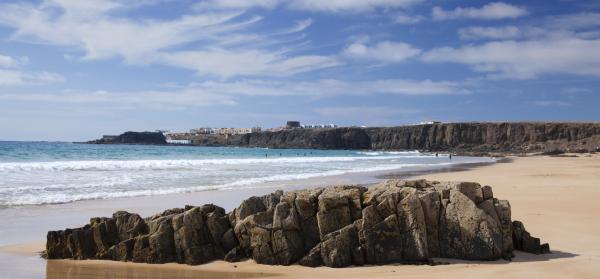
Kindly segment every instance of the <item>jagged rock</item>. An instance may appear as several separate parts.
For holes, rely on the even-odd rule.
[[[401,190],[402,198],[397,205],[397,212],[403,245],[403,260],[411,262],[420,262],[426,260],[428,257],[427,230],[424,213],[420,201],[416,193],[418,191],[414,188],[404,188]]]
[[[327,234],[323,239],[320,247],[322,260],[325,265],[331,267],[343,267],[351,265],[358,262],[360,264],[364,263],[363,255],[360,251],[357,231],[353,223],[338,230]]]
[[[462,182],[455,185],[454,184],[454,188],[466,196],[470,199],[477,205],[483,201],[484,200],[482,191],[481,186],[479,183],[469,182]]]
[[[320,242],[320,233],[317,219],[318,205],[318,196],[322,193],[323,189],[311,189],[294,192],[294,203],[298,216],[304,242],[304,252],[308,252]]]
[[[488,215],[482,210],[478,208],[472,200],[460,191],[455,191],[451,190],[449,202],[445,207],[444,212],[445,216],[441,218],[440,235],[441,256],[444,257],[474,260],[491,260],[500,258],[502,256],[503,240],[501,231],[498,224]]]
[[[297,263],[303,266],[314,267],[321,266],[323,265],[323,261],[321,255],[321,244],[319,244],[313,248]]]
[[[212,238],[209,233],[209,227],[206,220],[206,213],[199,207],[195,207],[173,216],[172,223],[174,234],[174,244],[178,262],[192,265],[199,264],[214,260],[220,258],[222,250],[218,256],[216,252],[217,248],[213,244]]]
[[[162,263],[173,262],[177,259],[175,255],[174,232],[172,226],[172,218],[164,218],[158,222],[158,226],[150,235],[148,239],[150,251],[149,256],[147,260],[150,263]]]
[[[337,186],[335,187],[327,188],[318,196],[318,205],[317,220],[321,239],[329,233],[337,230],[352,223],[353,221],[361,218],[361,212],[362,208],[361,201],[361,196],[365,189],[364,187],[354,186]]]
[[[190,264],[199,264],[220,259],[234,262],[250,257],[258,263],[287,265],[296,263],[307,266],[319,266],[342,267],[352,265],[400,263],[427,263],[434,257],[443,257],[479,260],[510,259],[513,249],[536,253],[549,252],[549,244],[540,244],[539,239],[531,236],[520,222],[511,220],[511,211],[509,202],[493,198],[491,188],[474,183],[446,183],[422,180],[409,181],[393,180],[366,188],[361,186],[341,186],[286,192],[279,191],[265,196],[248,198],[230,213],[212,204],[171,209],[144,219],[138,215],[122,211],[116,212],[112,218],[92,218],[89,224],[81,228],[48,232],[45,256],[49,259],[65,258],[82,259],[104,259],[150,263],[176,262]]]
[[[96,245],[94,241],[93,233],[90,226],[87,225],[82,228],[77,229],[73,229],[67,239],[67,246],[73,259],[87,259],[94,258],[96,253]]]
[[[359,233],[360,237],[360,243],[364,250],[365,258],[366,263],[380,265],[390,263],[402,262],[403,243],[398,224],[397,215],[393,214],[382,220],[377,211],[375,206],[371,205],[363,210],[364,216],[370,216],[367,218],[372,218],[370,222],[364,219],[362,229]]]
[[[503,240],[503,253],[506,259],[512,257],[513,243],[512,232],[513,230],[511,216],[511,208],[510,203],[506,200],[499,200],[494,198],[493,200],[495,209],[499,220],[502,232]]]
[[[293,206],[286,202],[281,202],[275,207],[273,219],[273,224],[272,247],[276,262],[283,265],[289,265],[299,260],[304,254],[304,246],[301,229],[298,216]]]
[[[441,200],[440,195],[436,190],[431,189],[427,191],[423,191],[419,193],[419,198],[421,202],[421,206],[423,210],[427,230],[427,236],[428,252],[430,257],[440,257],[439,232],[439,225],[441,205]]]
[[[118,230],[114,219],[108,218],[92,218],[90,221],[90,225],[92,226],[93,238],[97,248],[97,258],[106,258],[110,257],[108,252],[110,248],[120,242]]]
[[[550,253],[550,248],[548,243],[540,244],[540,238],[532,237],[523,224],[519,221],[514,220],[512,224],[513,226],[513,236],[512,234],[514,248],[526,252],[536,254]]]
[[[46,252],[46,259],[61,259],[72,258],[72,254],[68,247],[68,239],[72,232],[73,231],[70,229],[59,231],[50,231],[47,233]]]
[[[224,256],[224,260],[230,262],[238,262],[244,259],[245,257],[245,255],[240,247],[234,247]]]
[[[144,220],[137,214],[132,214],[125,211],[118,211],[113,214],[113,218],[115,221],[119,237],[119,240],[123,241],[124,240],[148,233],[148,227]]]
[[[491,186],[487,185],[482,187],[482,191],[483,199],[485,200],[492,199],[493,197],[493,192]]]
[[[133,257],[133,251],[135,243],[135,239],[130,239],[123,241],[109,248],[108,252],[109,258],[110,259],[117,261],[131,261]]]

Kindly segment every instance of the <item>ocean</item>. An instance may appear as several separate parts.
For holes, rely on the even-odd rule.
[[[409,167],[432,168],[454,164],[469,163],[494,162],[493,158],[454,156],[451,161],[446,155],[437,156],[416,151],[398,152],[343,150],[276,149],[221,147],[167,146],[125,145],[94,145],[58,142],[0,142],[0,206],[5,207],[75,202],[83,200],[170,194],[224,189],[249,188],[269,182],[287,181],[366,172],[401,170]]]

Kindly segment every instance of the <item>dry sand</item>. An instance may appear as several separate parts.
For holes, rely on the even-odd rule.
[[[307,268],[295,265],[287,267],[259,265],[250,261],[239,263],[215,262],[199,266],[189,266],[173,264],[154,265],[99,261],[54,260],[46,262],[46,278],[206,278],[384,278],[400,277],[405,278],[574,278],[600,278],[600,172],[600,156],[570,158],[566,157],[514,157],[512,162],[480,167],[464,171],[430,174],[419,177],[436,180],[460,180],[475,181],[492,186],[496,197],[510,200],[513,218],[524,222],[529,231],[551,245],[552,254],[538,256],[517,252],[513,261],[474,262],[470,261],[448,260],[449,265],[425,266],[391,265],[385,266],[354,267],[341,269],[323,268]],[[24,255],[35,256],[35,250],[41,250],[40,244],[35,245],[15,246],[1,248],[6,253],[12,253],[15,257]]]

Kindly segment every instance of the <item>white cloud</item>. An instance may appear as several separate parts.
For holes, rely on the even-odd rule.
[[[571,106],[572,104],[568,102],[552,100],[540,100],[538,101],[534,101],[531,103],[537,106],[548,107],[560,107]]]
[[[371,46],[361,43],[353,43],[346,48],[343,53],[351,58],[374,60],[386,63],[396,63],[404,61],[420,54],[421,50],[417,49],[406,43],[400,42],[383,41]]]
[[[475,27],[462,28],[457,31],[461,39],[469,40],[476,39],[506,39],[517,38],[523,35],[519,28],[515,26],[497,27],[481,27],[477,26]]]
[[[519,27],[515,26],[487,27],[474,26],[474,27],[461,28],[457,31],[461,39],[466,40],[491,39],[494,40],[517,39],[555,38],[563,38],[575,35],[578,35],[566,30],[556,30],[538,27],[524,26]]]
[[[570,29],[591,28],[600,26],[600,13],[585,12],[579,13],[562,15],[549,17],[547,21],[547,24],[552,27],[562,29]]]
[[[208,0],[197,3],[193,8],[198,10],[205,9],[238,9],[261,8],[272,9],[281,4],[281,0]]]
[[[15,58],[10,56],[2,55],[0,53],[0,67],[7,68],[12,68],[21,66],[28,63],[29,61],[28,57]]]
[[[369,12],[378,9],[405,8],[425,1],[423,0],[329,0],[325,1],[321,0],[292,0],[288,1],[278,0],[205,0],[193,6],[197,10],[216,10],[237,9],[237,10],[254,8],[273,9],[282,6],[293,10],[297,10],[317,12],[340,13],[350,13]]]
[[[543,74],[566,74],[600,76],[600,40],[585,40],[574,38],[541,39],[526,41],[504,41],[490,42],[478,45],[468,45],[457,48],[445,47],[434,49],[423,54],[422,59],[427,62],[448,62],[465,64],[470,66],[476,71],[486,73],[492,78],[502,78],[531,79]]]
[[[509,18],[517,18],[527,14],[527,10],[524,8],[501,2],[495,2],[484,5],[480,8],[470,7],[462,8],[464,7],[457,7],[453,10],[445,10],[439,7],[434,7],[432,10],[432,18],[435,20],[466,19],[476,19],[493,20]]]
[[[41,84],[57,82],[63,82],[65,78],[60,75],[48,72],[27,72],[22,69],[23,66],[29,63],[29,57],[24,57],[16,58],[4,55],[0,55],[0,86],[17,85],[26,85]]]
[[[20,70],[12,70],[0,69],[0,86],[28,85],[44,84],[49,83],[63,82],[65,79],[64,77],[55,73],[45,72],[33,72],[31,73]]]
[[[378,8],[404,8],[424,1],[422,0],[292,0],[288,6],[292,9],[321,12],[330,12],[334,13],[345,12],[349,12],[353,13],[358,12],[364,12],[371,11]]]
[[[394,22],[398,24],[406,24],[404,25],[416,24],[424,20],[425,18],[424,16],[420,15],[411,15],[402,13],[398,13],[394,18]]]
[[[300,21],[284,32],[265,34],[255,33],[249,30],[256,22],[261,21],[260,17],[248,17],[241,11],[226,10],[185,15],[170,20],[122,18],[115,11],[132,8],[121,1],[105,0],[94,2],[67,0],[48,0],[39,5],[19,4],[0,4],[0,25],[10,26],[16,30],[11,37],[16,40],[37,41],[48,44],[72,47],[83,51],[82,60],[97,60],[115,58],[122,58],[126,63],[139,65],[152,64],[162,64],[196,71],[201,75],[210,75],[225,78],[246,75],[289,75],[338,65],[334,58],[308,55],[293,56],[289,54],[299,43],[297,38],[288,38],[295,33],[301,32],[312,24],[312,19]],[[243,5],[243,1],[226,1],[218,3],[228,6]],[[194,48],[185,48],[194,43]],[[265,4],[270,1],[257,1]],[[278,38],[285,35],[286,40]]]
[[[322,80],[298,82],[286,81],[245,80],[233,82],[207,82],[193,85],[193,87],[202,89],[216,94],[233,95],[260,96],[314,96],[361,95],[392,94],[399,95],[439,95],[466,94],[470,92],[465,85],[459,82],[422,80],[394,79],[386,79],[362,81],[347,81],[332,79],[322,79]]]
[[[287,33],[285,34],[291,33],[295,33],[304,31],[306,29],[312,25],[313,21],[311,18],[308,18],[308,19],[297,21],[295,25],[289,29],[282,33]]]
[[[221,105],[237,105],[239,96],[256,96],[275,97],[292,96],[315,97],[327,97],[344,95],[359,96],[368,96],[380,94],[407,95],[438,95],[467,94],[471,92],[461,82],[421,80],[391,79],[384,80],[362,81],[322,80],[298,82],[251,79],[249,80],[229,81],[225,82],[215,81],[208,81],[165,90],[108,92],[101,90],[89,92],[81,91],[67,91],[55,93],[50,92],[40,93],[6,93],[0,92],[0,100],[30,102],[72,103],[81,104],[112,104],[134,108],[139,107],[169,109],[175,107],[195,107]]]
[[[258,50],[245,50],[233,51],[221,49],[214,49],[205,51],[182,51],[171,53],[164,53],[159,55],[154,58],[158,63],[189,69],[195,71],[201,75],[215,75],[226,79],[236,76],[258,76],[262,75],[271,76],[288,76],[304,72],[336,66],[340,64],[336,59],[324,56],[300,56],[290,57],[286,56],[282,53],[270,52]]]

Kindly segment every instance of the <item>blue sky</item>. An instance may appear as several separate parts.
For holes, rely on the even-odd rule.
[[[0,2],[0,140],[85,140],[129,130],[167,129],[176,131],[205,126],[221,127],[278,126],[288,120],[299,120],[305,123],[335,123],[341,125],[391,126],[430,120],[451,121],[516,121],[535,120],[600,121],[600,3],[596,1],[553,0],[492,2],[488,1],[358,0],[221,0],[98,0],[92,1],[68,0],[12,1]]]

